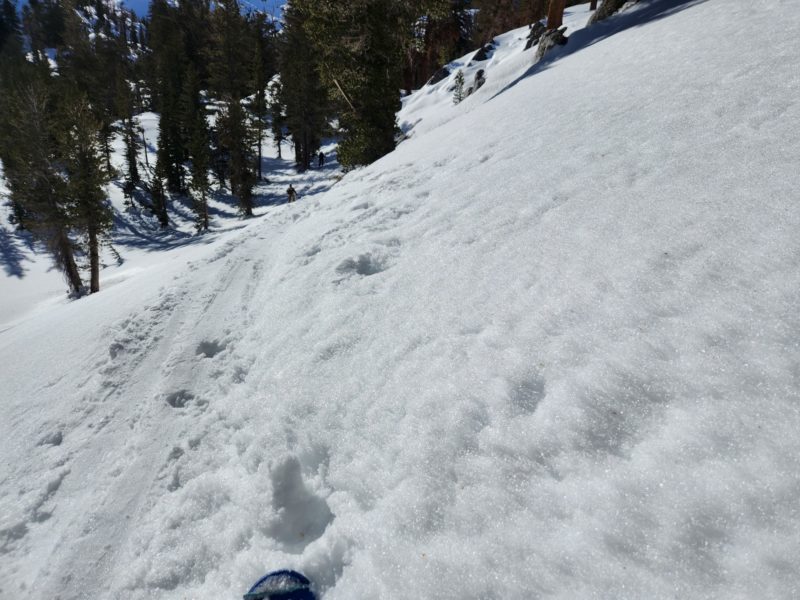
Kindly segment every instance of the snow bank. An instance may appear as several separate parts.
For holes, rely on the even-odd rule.
[[[686,2],[643,2],[615,22],[628,25],[556,60],[459,116],[409,140],[380,162],[349,174],[328,193],[310,190],[297,204],[273,207],[241,230],[165,254],[181,258],[152,265],[96,296],[53,308],[0,333],[3,419],[0,423],[0,596],[40,598],[234,598],[268,570],[293,567],[309,575],[325,598],[793,598],[800,593],[798,496],[800,492],[798,259],[800,120],[797,31],[800,17],[788,2]],[[757,43],[750,31],[768,31],[770,44]]]

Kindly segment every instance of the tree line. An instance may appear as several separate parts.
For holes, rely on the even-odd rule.
[[[400,107],[401,91],[419,88],[441,66],[504,31],[548,17],[548,26],[559,27],[566,0],[287,0],[280,25],[259,11],[245,10],[239,0],[151,1],[147,16],[141,19],[110,0],[30,0],[19,12],[14,0],[0,0],[0,155],[16,225],[27,230],[52,253],[74,296],[99,290],[100,248],[107,243],[114,218],[105,190],[112,179],[120,183],[126,196],[149,208],[164,228],[170,224],[169,201],[176,196],[191,198],[199,232],[209,228],[208,200],[211,194],[225,189],[236,199],[242,216],[253,215],[255,186],[263,176],[261,148],[269,132],[280,153],[283,140],[291,140],[297,170],[309,169],[326,135],[337,135],[339,163],[346,169],[370,163],[394,149],[399,134],[395,116]],[[149,149],[135,115],[151,110],[159,114],[158,141],[154,153]],[[118,173],[111,161],[114,136],[124,144],[125,167]],[[82,264],[89,272],[88,290],[82,281]]]

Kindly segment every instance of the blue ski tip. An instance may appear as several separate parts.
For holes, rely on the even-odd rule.
[[[315,600],[315,596],[311,590],[311,582],[303,575],[293,570],[280,570],[269,573],[256,582],[244,596],[244,600]]]

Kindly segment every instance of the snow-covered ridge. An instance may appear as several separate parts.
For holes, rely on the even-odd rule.
[[[325,599],[486,598],[794,598],[800,590],[798,496],[800,491],[798,262],[800,117],[797,41],[800,15],[788,1],[747,2],[652,0],[619,15],[614,35],[594,38],[483,100],[477,95],[455,119],[432,107],[427,133],[418,130],[392,154],[323,191],[326,179],[306,181],[297,204],[259,207],[260,220],[169,250],[98,295],[52,306],[0,333],[0,553],[0,597],[159,599],[238,597],[266,570],[288,566],[305,572]],[[768,46],[750,34],[770,30]]]

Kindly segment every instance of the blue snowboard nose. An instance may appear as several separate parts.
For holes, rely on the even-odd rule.
[[[244,600],[315,600],[315,596],[311,590],[311,582],[303,575],[293,570],[280,570],[269,573],[256,582],[244,596]]]

